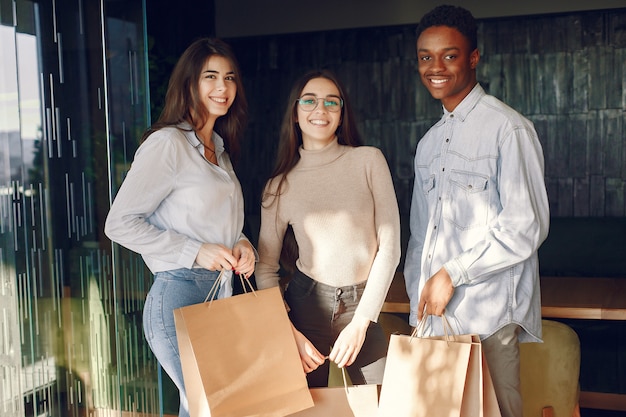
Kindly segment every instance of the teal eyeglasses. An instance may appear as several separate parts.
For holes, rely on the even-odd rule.
[[[337,96],[331,95],[324,97],[318,97],[312,94],[305,94],[296,101],[300,107],[303,111],[310,112],[316,109],[320,100],[322,100],[325,109],[331,112],[339,112],[343,106],[343,100]]]

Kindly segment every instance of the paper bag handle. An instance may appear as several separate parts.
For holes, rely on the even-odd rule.
[[[341,368],[343,381],[344,387],[346,394],[348,394],[348,386],[346,377],[345,372],[345,367],[343,367]]]
[[[217,278],[210,289],[208,294],[204,301],[206,303],[208,300],[210,305],[218,291],[221,280],[223,275],[225,271],[221,270]],[[247,278],[243,274],[239,274],[239,275],[244,293],[249,293],[246,287],[246,283],[253,294],[256,296],[256,292]]]
[[[427,319],[430,315],[423,314],[422,318],[417,325],[413,330],[411,334],[411,340],[416,337],[423,338],[423,333],[425,329]],[[455,335],[455,334],[445,315],[445,309],[441,316],[445,339],[447,341],[453,340]]]
[[[244,275],[245,274],[239,274],[239,276],[242,286],[244,293],[246,293],[248,292],[246,288],[246,283],[253,294],[256,296],[256,292],[250,282]]]

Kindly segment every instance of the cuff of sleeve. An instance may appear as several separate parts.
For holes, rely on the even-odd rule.
[[[259,256],[257,250],[254,246],[246,236],[242,234],[239,240],[245,240],[249,242],[253,250],[255,257],[255,262],[259,263]]]
[[[188,239],[184,244],[180,255],[177,263],[183,266],[183,267],[191,269],[199,252],[202,243],[194,240]]]
[[[448,273],[452,282],[453,287],[457,287],[463,284],[469,283],[466,274],[463,269],[461,264],[457,258],[447,262],[443,266]]]
[[[361,303],[360,302],[355,311],[354,316],[363,317],[361,318],[367,319],[372,322],[376,322],[378,321],[379,311],[378,313],[374,311],[367,311],[367,309],[361,307]]]
[[[416,327],[417,325],[417,311],[411,308],[410,311],[408,319],[409,325],[412,327]]]

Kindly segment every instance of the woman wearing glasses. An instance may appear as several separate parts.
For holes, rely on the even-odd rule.
[[[292,229],[297,245],[295,271],[285,290],[285,298],[303,366],[311,387],[326,386],[328,381],[329,359],[341,367],[346,366],[353,384],[381,384],[387,349],[387,339],[380,325],[376,322],[400,258],[400,231],[398,206],[390,172],[383,154],[376,148],[361,145],[361,140],[348,98],[341,84],[331,72],[324,70],[309,73],[300,78],[292,88],[281,129],[277,161],[263,194],[261,227],[258,247],[260,260],[256,270],[257,285],[262,288],[279,285],[279,272],[288,228]]]

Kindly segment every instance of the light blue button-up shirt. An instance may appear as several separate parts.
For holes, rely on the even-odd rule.
[[[544,179],[544,160],[541,146],[532,123],[517,112],[494,97],[488,96],[478,83],[452,113],[445,110],[443,117],[426,134],[418,144],[415,159],[415,179],[410,216],[410,237],[407,252],[404,273],[411,305],[410,324],[415,326],[420,293],[426,281],[443,266],[449,274],[455,290],[445,313],[455,332],[478,334],[484,339],[509,323],[518,323],[525,331],[520,334],[520,341],[538,341],[541,337],[541,309],[537,250],[548,234],[549,222],[549,208]],[[425,335],[442,335],[441,320],[430,317]]]
[[[215,132],[213,138],[218,165],[211,164],[204,158],[204,147],[188,124],[182,124],[178,127],[167,127],[152,133],[138,149],[128,173],[112,205],[106,221],[105,232],[110,239],[140,254],[151,271],[156,272],[184,268],[198,267],[195,260],[202,243],[216,243],[232,248],[236,242],[246,237],[242,234],[244,223],[244,202],[241,188],[228,155],[224,150],[223,139]]]

